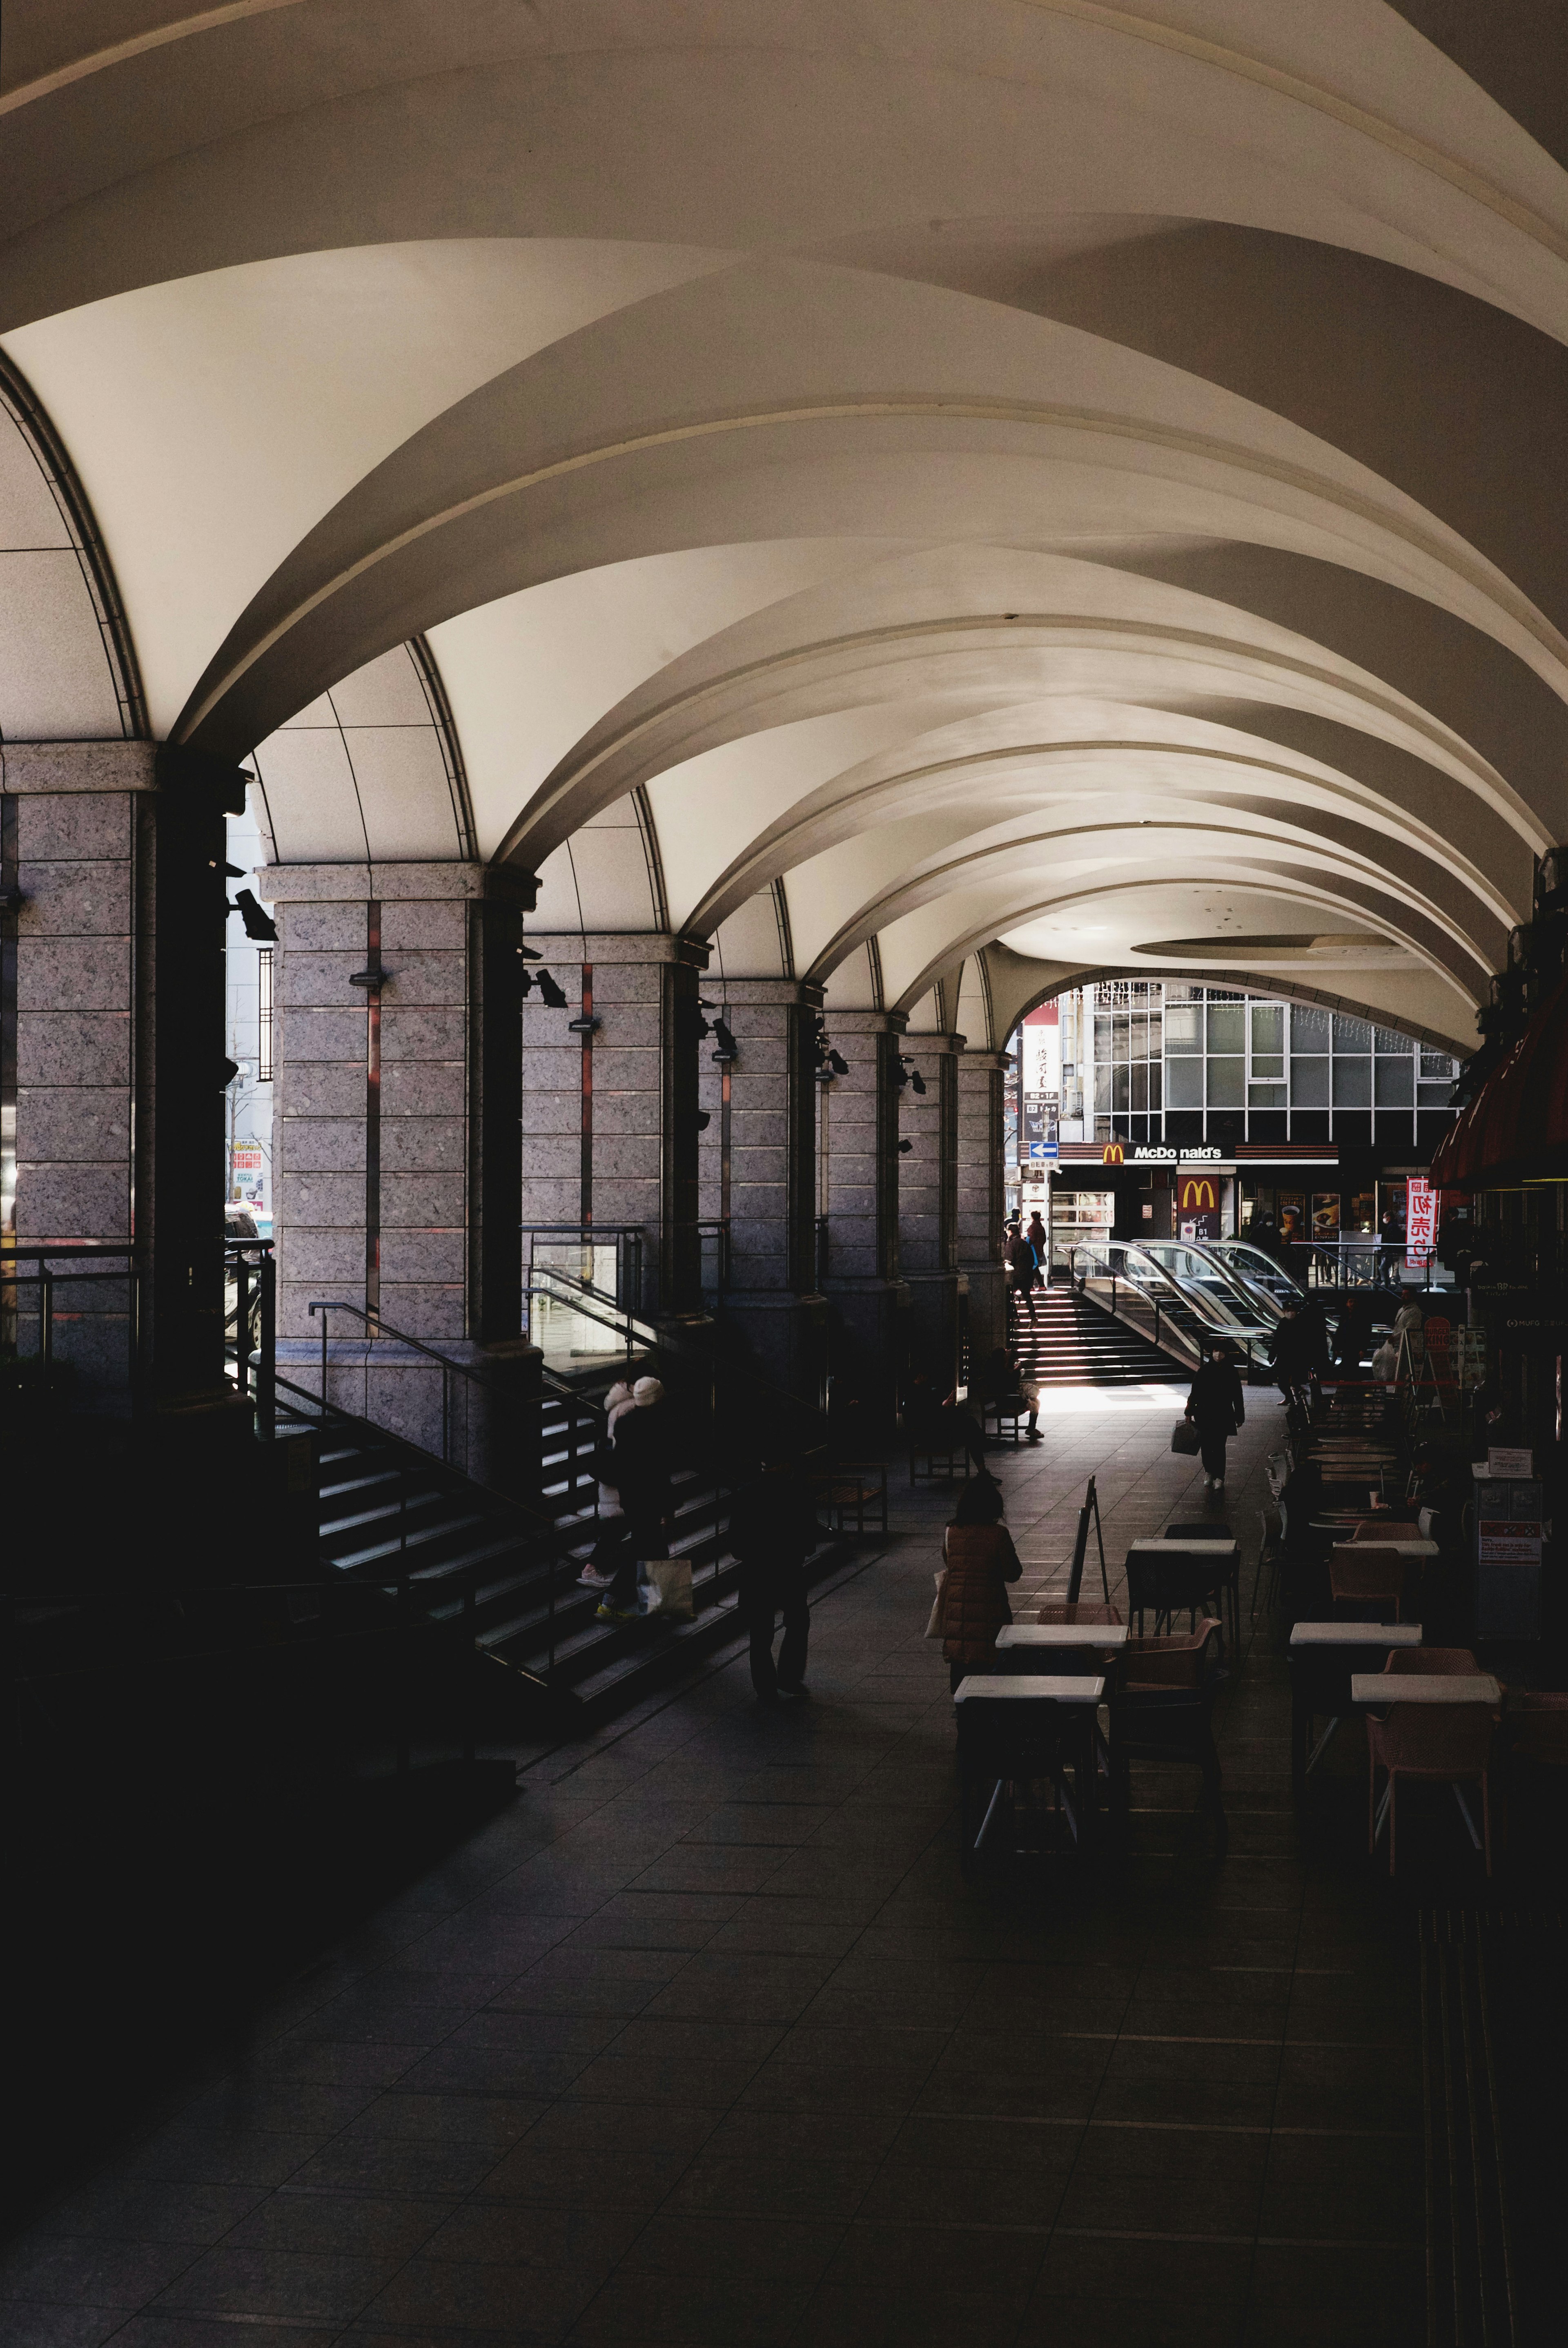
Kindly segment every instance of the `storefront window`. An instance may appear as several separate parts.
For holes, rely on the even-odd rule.
[[[1305,1194],[1283,1191],[1279,1193],[1278,1220],[1282,1239],[1297,1241],[1305,1236]]]
[[[1202,1009],[1199,1004],[1181,1004],[1167,1006],[1164,1022],[1165,1052],[1167,1056],[1197,1054],[1202,1051]]]
[[[1243,1104],[1243,1061],[1239,1057],[1210,1057],[1208,1064],[1208,1105],[1212,1107],[1241,1107]]]
[[[1333,1062],[1333,1105],[1336,1107],[1363,1107],[1371,1106],[1371,1061],[1366,1058],[1342,1058],[1336,1054]]]
[[[1376,1101],[1379,1107],[1410,1107],[1414,1101],[1414,1061],[1408,1050],[1401,1059],[1380,1056],[1376,1062],[1375,1076]]]
[[[1338,1239],[1340,1229],[1340,1200],[1338,1192],[1312,1194],[1312,1239],[1320,1243],[1331,1243]]]
[[[1326,1058],[1304,1058],[1293,1056],[1291,1063],[1291,1094],[1293,1106],[1298,1108],[1327,1107],[1329,1099],[1329,1061]]]
[[[1167,1091],[1166,1105],[1169,1109],[1202,1108],[1203,1061],[1198,1058],[1180,1058],[1167,1061]]]
[[[1349,1201],[1349,1230],[1358,1234],[1369,1234],[1376,1229],[1375,1193],[1370,1190],[1353,1192]]]
[[[1240,1004],[1211,1004],[1207,1012],[1207,1045],[1210,1055],[1239,1053],[1244,1048],[1244,1006]]]

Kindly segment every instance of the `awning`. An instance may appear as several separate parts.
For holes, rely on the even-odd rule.
[[[1487,1188],[1526,1174],[1552,1172],[1568,1155],[1568,979],[1565,975],[1534,1015],[1525,1032],[1490,1075],[1472,1103],[1459,1117],[1433,1156],[1429,1178],[1434,1188]]]

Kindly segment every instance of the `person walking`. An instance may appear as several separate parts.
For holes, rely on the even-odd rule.
[[[603,1588],[604,1594],[596,1611],[598,1619],[624,1622],[638,1619],[642,1611],[636,1601],[637,1566],[667,1554],[666,1529],[670,1511],[669,1408],[661,1381],[644,1376],[632,1388],[633,1408],[618,1412],[612,1440],[612,1457],[624,1529],[614,1555],[614,1570],[606,1586],[602,1575],[587,1586]]]
[[[1039,1210],[1036,1209],[1032,1212],[1030,1221],[1025,1235],[1034,1253],[1037,1270],[1042,1284],[1047,1284],[1049,1276],[1049,1237]]]
[[[803,1698],[809,1693],[804,1681],[810,1623],[805,1563],[822,1538],[810,1494],[787,1453],[768,1454],[758,1479],[737,1496],[730,1514],[728,1540],[739,1565],[739,1612],[748,1630],[750,1671],[756,1695],[763,1704]],[[776,1616],[782,1615],[783,1634],[776,1663],[773,1650]]]
[[[595,1459],[598,1502],[598,1536],[591,1558],[577,1576],[581,1586],[603,1592],[613,1586],[614,1566],[626,1535],[616,1476],[614,1448],[614,1431],[621,1418],[636,1406],[630,1385],[617,1381],[604,1395],[605,1432]]]
[[[1226,1446],[1230,1436],[1244,1425],[1244,1403],[1240,1377],[1222,1340],[1214,1340],[1193,1376],[1184,1416],[1196,1425],[1200,1438],[1202,1462],[1210,1488],[1218,1492],[1224,1487]]]
[[[1037,1273],[1037,1263],[1034,1250],[1026,1235],[1019,1229],[1010,1241],[1007,1251],[1008,1287],[1015,1299],[1015,1313],[1021,1319],[1026,1303],[1030,1323],[1035,1321],[1034,1290]]]
[[[950,1688],[954,1694],[965,1676],[995,1670],[996,1632],[1013,1620],[1006,1585],[1018,1581],[1023,1568],[1003,1519],[1004,1502],[999,1486],[977,1482],[965,1488],[944,1535],[944,1550],[946,1570],[942,1592],[940,1619],[944,1655],[950,1665]]]

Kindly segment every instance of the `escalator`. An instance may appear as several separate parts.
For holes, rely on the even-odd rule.
[[[1214,1341],[1222,1341],[1251,1383],[1265,1383],[1271,1378],[1270,1355],[1277,1314],[1268,1313],[1221,1265],[1207,1262],[1191,1246],[1111,1241],[1074,1247],[1069,1259],[1077,1293],[1138,1333],[1188,1371],[1194,1370]]]

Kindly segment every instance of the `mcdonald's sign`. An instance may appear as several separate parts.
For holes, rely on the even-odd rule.
[[[1181,1182],[1180,1198],[1181,1210],[1184,1214],[1216,1210],[1218,1203],[1216,1186],[1212,1177],[1185,1178]]]
[[[1120,1166],[1124,1163],[1125,1154],[1123,1145],[1119,1142],[1113,1141],[1105,1145],[1102,1155],[1102,1163],[1107,1166]]]

